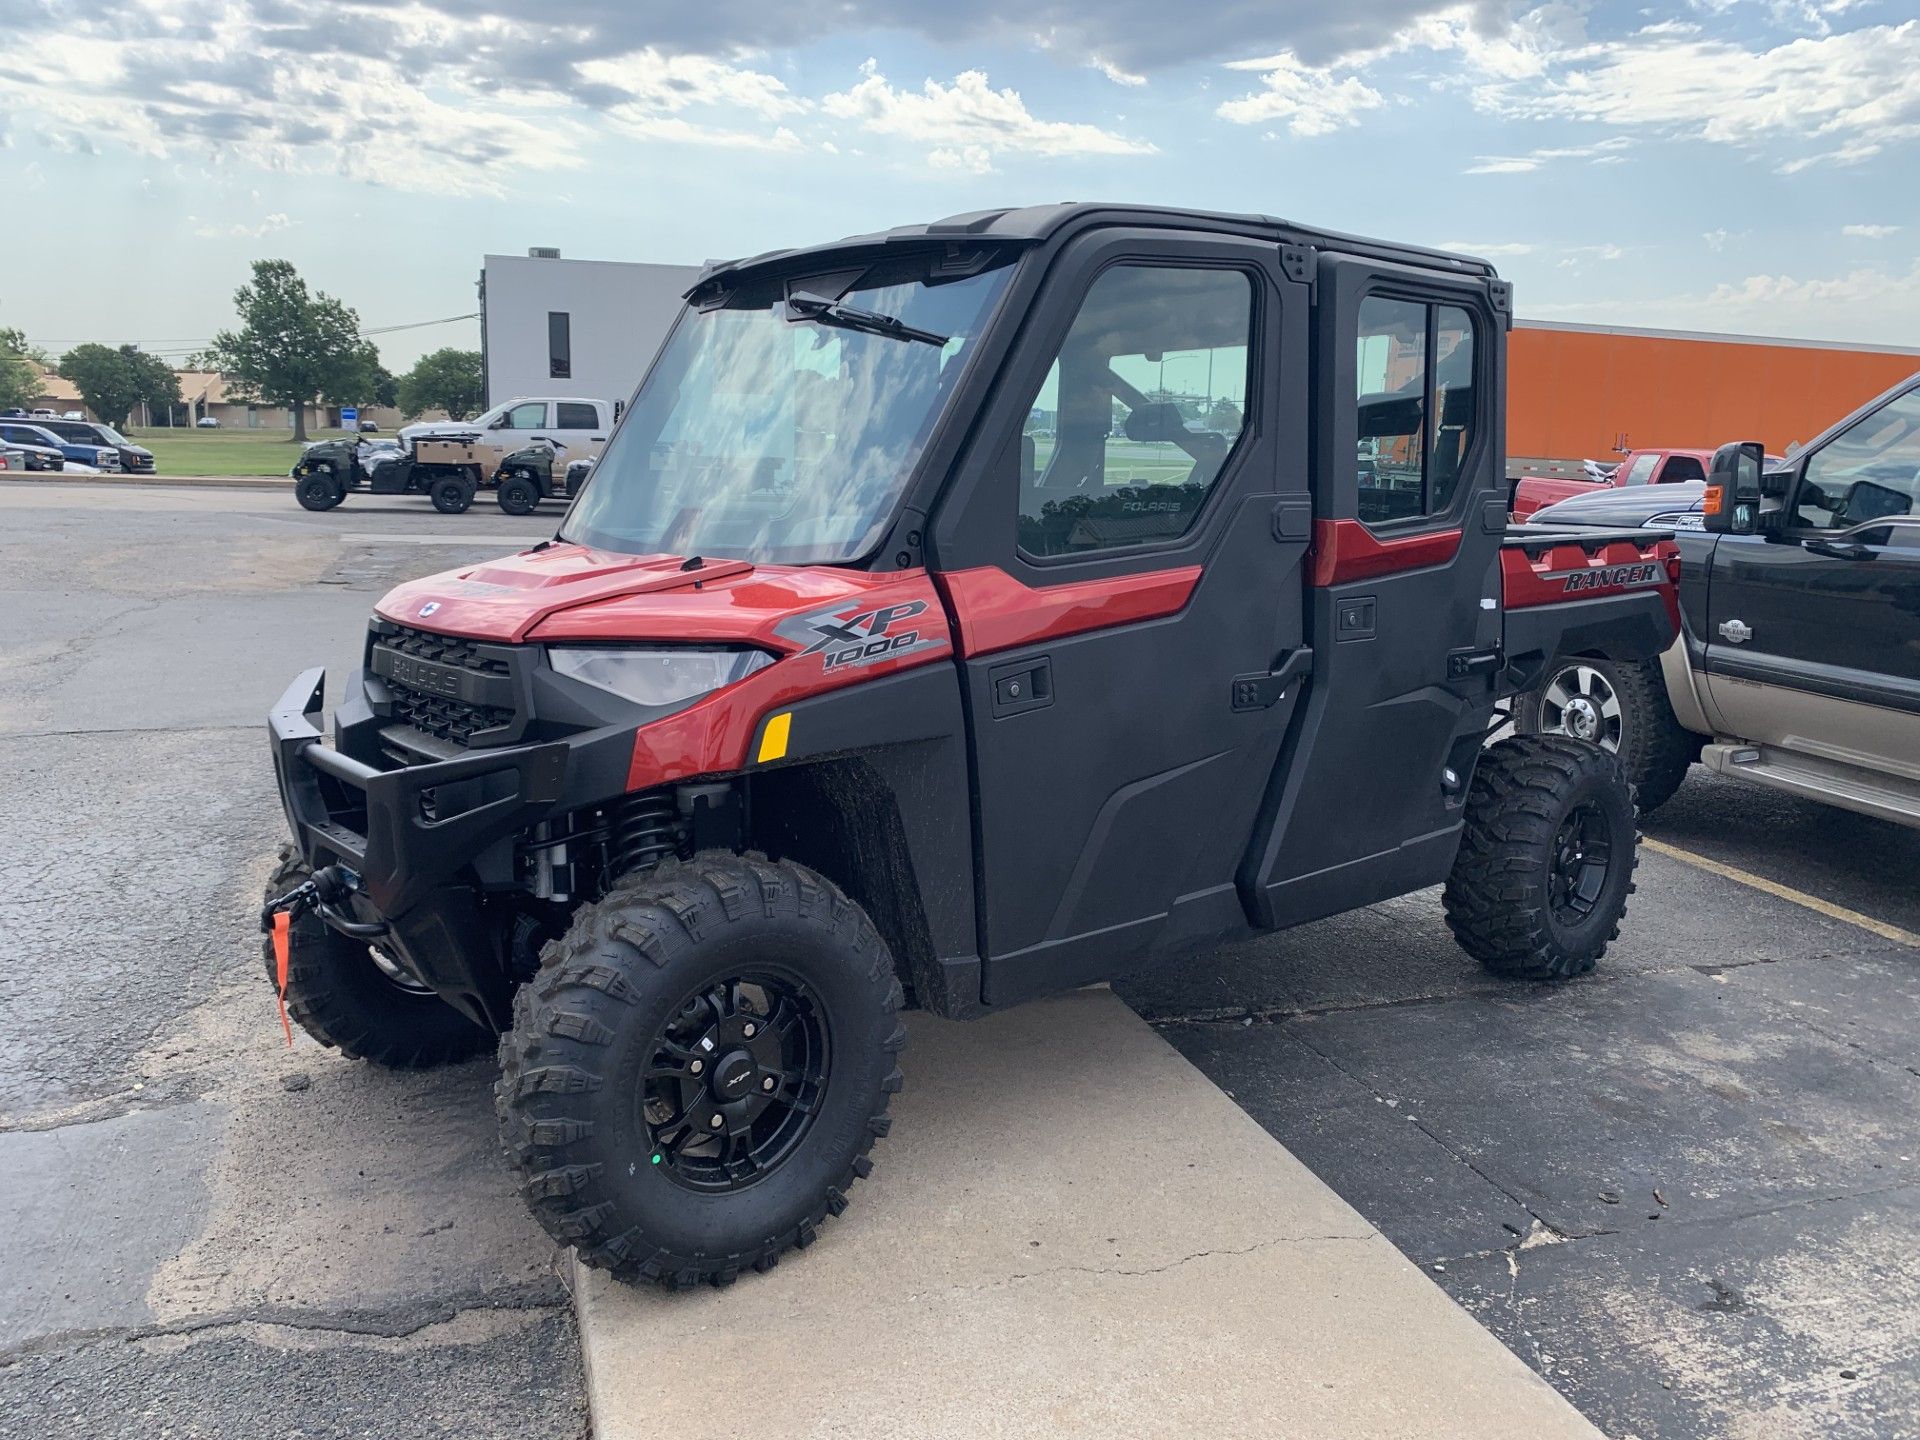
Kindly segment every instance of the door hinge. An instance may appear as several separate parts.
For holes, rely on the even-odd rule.
[[[1282,271],[1289,280],[1308,287],[1310,301],[1316,288],[1317,272],[1317,252],[1313,247],[1284,243],[1279,248],[1279,258]]]
[[[1497,648],[1489,650],[1457,650],[1449,653],[1447,660],[1448,679],[1460,679],[1479,674],[1490,674],[1501,669],[1504,664],[1502,652]]]
[[[1731,643],[1738,644],[1744,643],[1752,638],[1753,630],[1737,618],[1722,622],[1718,628],[1720,635]]]
[[[1308,674],[1312,666],[1313,653],[1311,647],[1302,647],[1291,652],[1278,669],[1262,674],[1243,675],[1234,678],[1231,689],[1232,709],[1236,711],[1265,710],[1277,703],[1291,686]]]

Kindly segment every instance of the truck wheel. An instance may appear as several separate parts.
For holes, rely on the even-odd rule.
[[[889,1129],[889,1097],[901,1088],[902,994],[889,952],[864,912],[824,878],[794,863],[704,851],[627,880],[577,914],[566,936],[546,948],[540,973],[516,994],[513,1029],[501,1039],[496,1106],[506,1152],[535,1216],[558,1243],[574,1245],[582,1261],[627,1282],[726,1285],[744,1269],[769,1270],[786,1249],[810,1245],[824,1216],[843,1212],[852,1183],[870,1173],[869,1149]]]
[[[539,488],[532,479],[524,475],[516,474],[502,481],[497,490],[497,502],[501,510],[510,515],[522,516],[534,513],[540,498]]]
[[[1443,895],[1446,920],[1458,943],[1492,972],[1510,979],[1564,980],[1591,971],[1617,932],[1633,884],[1637,839],[1633,795],[1615,757],[1588,743],[1560,736],[1524,735],[1497,742],[1481,755],[1467,799],[1464,835]]]
[[[296,484],[295,492],[298,503],[305,509],[316,512],[326,511],[339,505],[344,497],[345,489],[330,468],[303,476]]]
[[[467,1059],[485,1051],[492,1039],[487,1031],[377,955],[369,945],[340,935],[309,911],[291,924],[286,1002],[290,1018],[321,1044],[339,1049],[344,1056],[399,1069],[425,1068]],[[306,881],[311,871],[290,846],[284,846],[265,890],[270,903]],[[277,987],[277,967],[270,936],[262,944],[269,984]]]
[[[1634,786],[1641,813],[1648,814],[1673,797],[1699,752],[1700,739],[1680,725],[1668,698],[1660,662],[1656,659],[1632,664],[1594,658],[1558,661],[1540,684],[1514,702],[1514,727],[1523,734],[1561,734],[1594,743],[1619,757],[1627,780]]]
[[[450,475],[433,481],[429,494],[434,508],[441,513],[450,515],[463,513],[469,508],[474,497],[474,488],[466,481]]]

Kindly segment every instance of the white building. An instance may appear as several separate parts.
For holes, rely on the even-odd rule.
[[[701,267],[627,262],[566,260],[555,250],[535,249],[526,256],[485,255],[479,284],[487,406],[519,396],[562,395],[627,402],[670,326]]]

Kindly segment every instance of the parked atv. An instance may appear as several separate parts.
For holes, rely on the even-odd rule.
[[[521,516],[533,513],[542,500],[568,497],[573,493],[568,484],[573,467],[567,466],[556,475],[556,465],[566,446],[559,442],[547,442],[520,449],[507,455],[492,476],[498,506],[507,514]]]
[[[1637,530],[1506,533],[1502,403],[1511,291],[1484,262],[1245,216],[1143,208],[1056,206],[972,215],[709,268],[557,537],[514,556],[399,586],[381,601],[324,743],[319,668],[299,675],[268,719],[279,793],[293,836],[266,894],[267,968],[294,1019],[324,1045],[392,1067],[455,1061],[501,1039],[497,1106],[506,1154],[547,1233],[621,1279],[682,1287],[769,1268],[846,1207],[901,1087],[904,1007],[958,1020],[1438,884],[1459,945],[1499,976],[1557,982],[1589,972],[1618,932],[1636,863],[1633,797],[1613,755],[1567,735],[1487,741],[1503,705],[1568,653],[1649,661],[1675,636],[1671,542]]]
[[[338,439],[308,444],[290,471],[297,501],[307,510],[322,511],[338,506],[349,492],[426,495],[441,514],[460,514],[469,508],[484,479],[492,475],[501,447],[486,443],[477,434],[469,437],[419,439],[404,447],[395,441]]]

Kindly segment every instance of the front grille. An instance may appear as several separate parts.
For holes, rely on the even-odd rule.
[[[479,644],[470,640],[403,627],[395,626],[377,642],[383,646],[415,658],[453,665],[481,674],[507,675],[512,672],[505,657],[484,654]]]
[[[382,623],[376,628],[372,664],[390,692],[394,719],[428,735],[463,746],[473,743],[476,736],[496,740],[508,738],[518,714],[513,705],[489,702],[513,697],[513,665],[503,649],[456,637]],[[451,667],[476,678],[453,687],[441,683],[432,688],[418,682],[423,666],[409,666],[412,660],[431,666]],[[435,672],[429,679],[442,680],[445,672]],[[459,694],[445,693],[450,688],[458,688]]]

